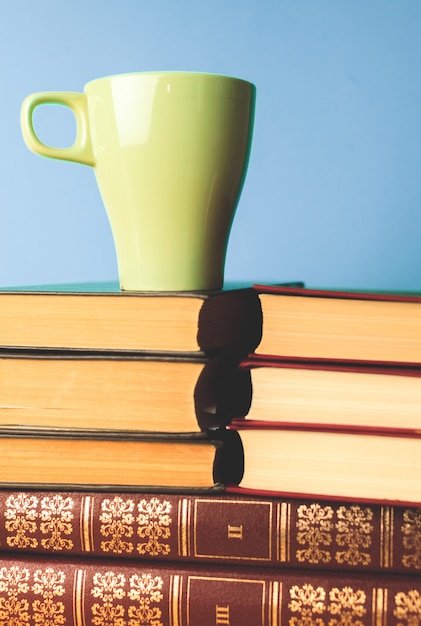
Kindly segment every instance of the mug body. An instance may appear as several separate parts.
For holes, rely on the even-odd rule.
[[[96,178],[108,215],[115,243],[121,288],[127,290],[213,290],[222,287],[226,252],[230,230],[246,173],[250,151],[254,114],[255,87],[247,81],[218,75],[180,72],[149,72],[108,77],[91,81],[86,87],[89,128],[94,156]]]

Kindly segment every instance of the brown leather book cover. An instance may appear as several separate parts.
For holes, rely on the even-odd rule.
[[[269,498],[223,494],[172,494],[58,491],[0,490],[0,534],[1,550],[15,555],[25,553],[34,555],[74,557],[101,557],[149,560],[159,563],[167,561],[201,564],[248,565],[275,568],[316,569],[321,571],[396,572],[421,574],[421,509],[334,501],[302,500],[290,498]]]
[[[356,575],[332,573],[267,570],[256,568],[194,568],[172,564],[157,566],[125,560],[20,559],[2,555],[0,567],[0,609],[3,622],[9,624],[36,623],[40,624],[67,623],[79,626],[90,624],[171,625],[211,626],[226,624],[233,626],[279,626],[283,624],[357,624],[363,626],[378,624],[419,624],[421,617],[421,593],[418,579],[413,576]]]

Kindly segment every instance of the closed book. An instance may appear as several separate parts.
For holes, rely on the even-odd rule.
[[[133,431],[23,427],[1,427],[0,432],[0,485],[39,488],[49,485],[55,488],[104,489],[110,487],[125,490],[144,488],[157,491],[171,490],[227,488],[239,489],[244,493],[284,495],[421,506],[421,436],[396,435],[383,431],[378,432],[316,429],[305,426],[293,427],[240,419],[233,420],[227,428],[189,435],[141,433]]]
[[[313,358],[317,359],[326,358],[346,360],[362,360],[421,363],[421,294],[331,291],[318,289],[292,288],[282,286],[254,285],[261,302],[263,321],[262,339],[255,351],[261,355]]]
[[[3,553],[42,555],[50,557],[97,557],[133,559],[139,561],[191,563],[205,567],[209,564],[256,567],[354,571],[421,574],[421,508],[398,507],[336,501],[248,496],[221,493],[205,494],[96,491],[58,491],[1,489],[0,494],[0,542]]]
[[[178,564],[156,565],[125,560],[96,560],[21,558],[1,554],[0,571],[0,606],[2,621],[6,624],[70,624],[74,626],[91,625],[210,626],[225,624],[232,626],[279,626],[283,624],[357,624],[363,626],[378,624],[418,624],[421,619],[421,594],[419,580],[413,576],[386,576],[379,574],[324,573],[239,567],[218,567],[194,568]]]
[[[252,402],[246,418],[251,420],[286,424],[298,426],[299,424],[330,428],[382,429],[404,434],[421,434],[420,408],[421,404],[421,364],[403,364],[393,366],[371,362],[350,362],[328,359],[320,360],[297,358],[264,358],[254,354],[241,362],[240,367],[251,372]]]
[[[212,357],[187,354],[112,353],[108,352],[11,349],[2,348],[0,352],[0,427],[10,425],[29,425],[43,427],[110,429],[162,432],[194,432],[221,426],[233,418],[245,414],[250,406],[251,389],[249,373],[238,368],[238,357],[230,351]]]
[[[421,435],[394,433],[384,430],[321,428],[310,425],[293,425],[240,419],[233,421],[228,427],[240,436],[244,457],[244,472],[241,480],[234,489],[244,493],[269,493],[303,497],[349,500],[418,506],[421,506]]]
[[[261,334],[261,312],[257,295],[252,288],[230,285],[220,291],[210,292],[121,292],[116,285],[102,284],[58,285],[0,290],[0,345],[12,347],[58,348],[62,349],[71,348],[101,350],[120,350],[213,352],[231,345],[250,352],[257,345]]]
[[[0,431],[0,485],[7,486],[43,487],[77,489],[115,489],[124,490],[136,488],[155,490],[219,490],[232,477],[241,475],[242,459],[237,437],[214,431],[212,437],[202,433],[183,437],[179,435],[161,435],[144,434],[131,431],[108,431],[104,430],[3,427]],[[222,459],[220,451],[226,449],[226,457]]]

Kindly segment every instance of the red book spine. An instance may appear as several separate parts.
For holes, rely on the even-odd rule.
[[[280,295],[291,295],[303,297],[317,297],[337,299],[362,300],[379,301],[393,301],[400,302],[421,303],[421,295],[417,293],[396,292],[354,291],[304,288],[304,284],[297,287],[285,285],[255,284],[253,287],[257,293]]]
[[[71,557],[146,560],[162,563],[167,561],[183,563],[261,566],[265,568],[287,568],[370,572],[421,573],[421,508],[365,504],[361,503],[233,494],[202,495],[81,492],[4,491],[0,492],[0,551],[17,557],[21,554]]]
[[[210,626],[226,624],[233,626],[253,625],[278,626],[282,624],[357,624],[363,626],[378,624],[419,624],[421,619],[421,592],[418,578],[409,576],[361,575],[269,570],[257,568],[199,568],[168,565],[154,566],[150,563],[138,563],[123,560],[41,559],[30,558],[22,559],[5,556],[0,562],[0,608],[2,624],[73,624],[77,626],[92,624],[179,626],[188,624],[194,626]]]

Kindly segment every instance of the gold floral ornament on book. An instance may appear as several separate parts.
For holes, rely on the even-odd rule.
[[[31,623],[44,624],[65,624],[65,605],[60,599],[65,593],[65,587],[66,577],[63,571],[58,570],[52,567],[48,567],[42,570],[35,570],[31,576],[29,569],[15,566],[10,568],[2,567],[0,571],[0,612],[3,624],[17,624],[24,626]]]
[[[295,583],[291,572],[283,576],[282,571],[270,576],[254,568],[205,573],[200,569],[181,570],[171,567],[141,569],[138,565],[126,565],[119,561],[112,567],[103,559],[85,561],[66,559],[48,565],[44,559],[15,562],[6,558],[0,568],[0,613],[2,623],[23,626],[35,623],[52,626],[71,622],[78,625],[162,626],[166,624],[182,624],[187,610],[191,624],[210,623],[228,624],[232,615],[233,624],[246,623],[276,625],[284,623],[290,626],[314,625],[321,626],[363,626],[392,623],[396,626],[418,626],[421,622],[421,596],[416,577],[390,578],[353,577],[339,585],[335,584],[337,574],[319,577],[317,587],[310,583],[312,574],[297,577]],[[246,602],[254,620],[248,622],[242,608]]]
[[[397,571],[418,574],[421,570],[421,508],[411,508],[383,506],[378,507],[336,503],[276,501],[191,497],[168,495],[86,493],[22,492],[4,492],[0,500],[0,549],[4,554],[20,552],[53,556],[57,554],[141,558],[163,561],[201,561],[259,563],[272,567],[316,568],[320,570],[367,571]],[[258,543],[255,536],[256,519],[261,530]],[[210,524],[214,534],[209,538]]]
[[[411,590],[407,593],[399,592],[395,597],[395,603],[396,607],[394,610],[394,616],[399,620],[396,626],[418,626],[421,622],[421,593],[417,590]]]
[[[85,537],[90,536],[91,504],[89,498],[85,499],[86,505],[81,511],[81,519],[74,520],[74,499],[68,496],[64,497],[59,494],[44,497],[40,500],[35,494],[18,493],[7,497],[4,514],[4,527],[7,533],[6,542],[9,547],[25,550],[38,548],[39,543],[47,551],[72,551],[75,542],[67,536],[74,534],[80,526]],[[148,500],[143,498],[136,504],[133,499],[116,496],[111,499],[105,499],[101,502],[100,531],[102,537],[101,548],[104,553],[124,554],[131,553],[136,549],[140,554],[149,556],[168,555],[171,549],[169,544],[164,541],[171,537],[171,528],[173,521],[171,515],[171,505],[169,501],[153,497]],[[83,541],[87,552],[92,546],[92,539]],[[135,541],[136,533],[140,539],[145,541]]]
[[[138,523],[137,532],[139,537],[147,541],[138,542],[136,548],[139,553],[143,555],[155,556],[161,553],[167,555],[170,551],[170,545],[162,541],[169,538],[171,534],[171,504],[167,501],[161,501],[156,497],[148,501],[144,499],[138,503],[138,514],[136,518],[133,513],[135,505],[133,500],[125,500],[121,497],[116,497],[112,500],[105,500],[101,506],[101,533],[105,536],[111,536],[111,540],[101,542],[101,547],[104,552],[124,553],[133,551],[133,543],[122,539],[132,537],[134,533],[134,523]]]
[[[325,614],[329,615],[329,622],[330,626],[334,626],[337,624],[348,624],[348,626],[360,624],[359,619],[365,615],[367,611],[366,606],[366,594],[361,590],[355,590],[350,587],[338,588],[331,589],[328,594],[323,587],[315,587],[311,584],[307,584],[302,587],[293,586],[290,590],[290,600],[288,607],[291,612],[298,615],[290,618],[289,622],[290,626],[299,626],[305,623],[316,623],[320,626],[324,625],[324,619],[317,617]],[[340,616],[339,620],[331,616]]]
[[[40,503],[35,495],[20,493],[16,495],[12,495],[6,500],[5,519],[5,528],[8,533],[6,540],[9,546],[23,549],[28,548],[35,548],[38,544],[38,539],[33,536],[39,528],[40,534],[49,536],[41,539],[41,546],[47,550],[59,551],[72,549],[74,545],[73,541],[65,537],[73,532],[72,521],[74,517],[73,510],[73,499],[69,497],[64,497],[58,494],[42,498]],[[40,522],[38,527],[38,519]]]
[[[137,625],[164,626],[160,620],[162,613],[161,609],[155,605],[163,599],[162,589],[164,581],[158,576],[154,577],[148,574],[136,575],[131,576],[129,580],[129,591],[125,590],[127,581],[124,575],[110,571],[103,574],[94,574],[93,582],[92,595],[100,600],[92,605],[92,623],[100,626],[110,624],[125,624],[125,610],[123,605],[118,602],[127,595],[135,604],[131,604],[128,609],[129,624]]]
[[[347,549],[334,551],[334,558],[339,563],[346,563],[353,566],[360,565],[369,565],[371,555],[363,550],[370,547],[374,528],[371,522],[373,518],[373,511],[368,507],[364,508],[357,505],[348,507],[342,506],[338,509],[336,523],[334,519],[334,509],[329,506],[322,507],[316,503],[309,506],[303,505],[298,508],[297,533],[297,542],[308,547],[297,550],[296,554],[298,561],[307,561],[313,564],[321,562],[329,562],[332,558],[331,547],[336,544]]]
[[[387,615],[387,591],[381,588],[373,589],[373,598],[368,598],[363,590],[354,589],[348,586],[341,588],[332,588],[328,590],[321,586],[315,587],[311,584],[306,584],[301,587],[294,586],[289,590],[290,600],[288,607],[292,614],[289,620],[289,626],[300,626],[304,624],[322,626],[361,626],[370,607],[371,601],[376,608],[377,623],[384,623]],[[393,615],[398,621],[395,626],[418,626],[421,622],[421,596],[419,590],[413,589],[407,593],[401,592],[395,594]]]
[[[403,555],[403,564],[407,567],[412,567],[416,569],[421,569],[421,509],[407,509],[404,513],[404,523],[401,528],[403,535],[403,546],[408,552]]]
[[[74,578],[66,576],[65,572],[59,568],[49,567],[38,569],[31,573],[29,569],[14,566],[10,568],[2,567],[0,571],[0,611],[2,623],[23,626],[33,623],[55,625],[66,624],[66,605],[59,599],[71,592]],[[128,581],[124,575],[109,571],[104,573],[96,573],[93,577],[91,594],[95,600],[91,606],[91,623],[98,626],[105,626],[109,624],[123,624],[163,626],[160,620],[163,611],[157,606],[163,598],[162,592],[163,580],[158,576],[154,577],[148,574],[132,575]],[[120,603],[123,598],[129,598],[129,605],[127,609]],[[124,621],[127,616],[129,621]]]
[[[359,505],[341,506],[335,510],[332,506],[313,503],[309,505],[302,505],[297,509],[296,532],[291,536],[295,536],[298,547],[296,551],[296,557],[299,562],[307,562],[313,565],[334,561],[339,564],[345,564],[351,567],[367,566],[371,563],[370,549],[374,540],[374,515],[372,507],[363,507]],[[404,524],[400,527],[401,534],[402,562],[403,566],[417,570],[421,569],[421,508],[412,508],[403,510]],[[394,508],[383,506],[381,513],[381,522],[378,531],[381,536],[381,546],[380,565],[385,568],[391,568],[394,559],[392,534],[394,530]]]

